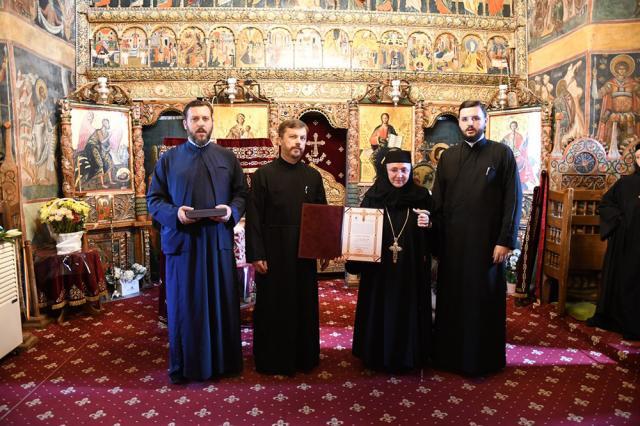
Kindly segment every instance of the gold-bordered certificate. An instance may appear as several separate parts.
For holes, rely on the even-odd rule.
[[[345,207],[342,231],[342,252],[344,257],[348,260],[371,262],[381,262],[383,219],[383,209],[361,208]]]

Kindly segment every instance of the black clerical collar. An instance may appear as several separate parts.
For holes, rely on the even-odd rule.
[[[191,138],[188,138],[188,142],[194,146],[195,147],[199,149],[201,149],[207,147],[212,141],[211,139],[204,144],[205,145],[200,145],[191,140]]]
[[[293,168],[299,166],[301,162],[301,160],[300,160],[294,164],[291,163],[282,158],[282,156],[279,156],[278,159],[279,162],[284,165]]]

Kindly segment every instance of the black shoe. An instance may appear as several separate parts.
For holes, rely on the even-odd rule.
[[[186,384],[190,381],[189,380],[181,374],[177,373],[170,373],[169,376],[171,383],[175,385],[181,385]]]

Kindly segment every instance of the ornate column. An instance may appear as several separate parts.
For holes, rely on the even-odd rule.
[[[415,106],[415,139],[414,144],[412,150],[412,154],[417,152],[417,151],[424,141],[424,131],[423,127],[424,123],[424,108],[423,106],[424,102],[420,99]]]
[[[61,108],[61,136],[60,138],[61,152],[62,190],[65,197],[73,197],[75,192],[74,171],[74,167],[73,160],[74,156],[71,138],[71,111],[69,102],[67,99],[63,99],[58,102]]]
[[[132,138],[133,146],[134,168],[135,209],[135,212],[137,220],[147,220],[146,192],[146,188],[144,162],[144,142],[142,136],[141,107],[140,102],[135,102],[131,109],[132,115]]]
[[[359,157],[359,137],[358,130],[359,120],[358,103],[352,100],[349,104],[349,115],[347,141],[347,184],[358,184],[360,176]]]

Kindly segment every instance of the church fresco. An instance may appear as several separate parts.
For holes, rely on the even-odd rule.
[[[350,68],[351,49],[348,34],[344,31],[340,29],[332,29],[325,34],[323,52],[323,66],[326,68]]]
[[[444,0],[93,0],[93,7],[106,7],[113,8],[122,7],[155,8],[160,9],[190,7],[219,7],[242,8],[311,10],[368,10],[389,13],[401,12],[468,15],[509,17],[513,15],[512,10],[512,0],[466,0],[462,1]]]
[[[627,20],[631,18],[636,18],[640,17],[640,3],[636,0],[593,0],[593,4],[592,19],[595,23],[596,21],[615,20]]]
[[[75,0],[40,0],[36,1],[37,7],[37,16],[36,21],[37,25],[46,30],[46,31],[59,37],[66,41],[71,42],[75,41]]]
[[[460,72],[478,73],[487,73],[487,64],[486,66],[487,59],[486,52],[478,36],[473,35],[469,35],[462,40],[461,53],[461,63]]]
[[[120,57],[118,37],[116,32],[113,28],[105,27],[100,29],[96,32],[92,41],[92,47],[91,51],[92,63],[94,67],[120,67]]]
[[[191,27],[184,29],[180,35],[178,46],[178,66],[181,67],[197,68],[206,66],[206,57],[205,36],[203,31],[194,27]]]
[[[233,32],[229,29],[225,27],[217,27],[209,34],[210,49],[208,66],[216,68],[229,68],[235,66],[235,40]]]
[[[406,68],[405,57],[405,41],[401,34],[395,31],[388,31],[382,34],[379,46],[378,63],[379,69],[384,69],[403,70]]]
[[[0,43],[0,123],[11,122],[11,102],[10,79],[9,54],[7,43]],[[3,130],[0,134],[0,155],[2,159],[6,158],[7,153],[3,150],[10,147],[14,153],[13,157],[15,160],[15,148],[12,142],[11,132],[5,132]],[[5,141],[5,136],[8,136],[9,141]]]
[[[277,68],[293,68],[293,43],[291,34],[286,28],[274,28],[269,32],[266,51],[267,51],[267,58],[266,63],[268,67]]]
[[[56,117],[57,101],[65,96],[68,89],[68,77],[70,71],[47,61],[19,47],[14,47],[14,54],[16,77],[14,92],[16,108],[15,132],[18,160],[22,171],[21,175],[24,197],[29,200],[55,197],[58,193],[58,180],[56,170],[57,122]]]
[[[594,54],[591,58],[591,95],[590,134],[603,144],[607,151],[609,160],[618,160],[627,146],[632,145],[640,139],[640,119],[637,114],[640,109],[640,53],[605,54]]]
[[[154,31],[150,37],[149,48],[150,63],[151,67],[177,67],[177,56],[176,37],[174,32],[168,28],[159,28]]]
[[[148,51],[147,38],[145,32],[140,28],[133,27],[126,30],[123,34],[120,44],[120,63],[122,67],[131,67],[133,68],[148,67]]]
[[[561,120],[555,124],[555,131],[563,148],[572,140],[588,135],[587,123],[585,119],[585,100],[587,91],[586,82],[586,57],[581,57],[529,77],[529,87],[537,96],[553,105],[555,114],[561,114]]]
[[[408,48],[408,69],[414,71],[427,71],[431,70],[432,58],[431,45],[431,41],[427,34],[422,32],[414,32],[409,36],[407,50]]]
[[[252,27],[243,29],[239,34],[237,41],[237,54],[239,55],[236,62],[236,67],[257,68],[265,67],[265,62],[264,53],[265,49],[262,32],[256,28]]]
[[[295,68],[322,68],[322,40],[320,35],[315,29],[306,28],[299,31],[296,37],[295,52]]]
[[[435,41],[435,45],[433,57],[433,66],[435,71],[444,72],[453,72],[458,70],[459,66],[459,59],[458,54],[459,47],[457,39],[451,34],[446,33],[438,36]]]
[[[374,33],[368,30],[360,30],[355,35],[353,41],[353,54],[352,68],[357,69],[374,69],[377,63],[378,49],[378,42]]]
[[[587,0],[575,0],[571,1],[561,0],[543,0],[529,3],[528,25],[529,37],[528,45],[529,50],[533,50],[556,39],[562,35],[567,33],[573,30],[587,21],[588,9],[588,4]]]
[[[487,46],[487,65],[489,74],[509,74],[508,55],[509,49],[507,40],[503,37],[497,36],[490,39]]]

